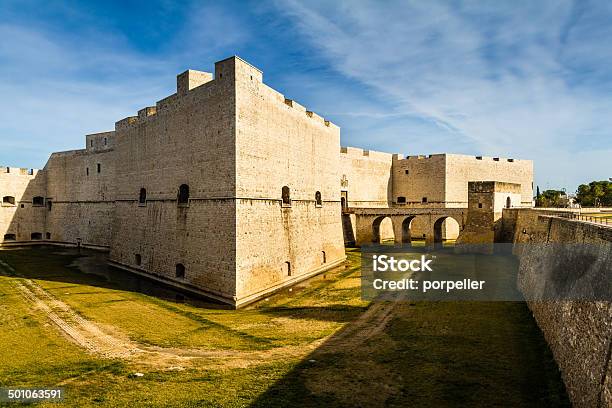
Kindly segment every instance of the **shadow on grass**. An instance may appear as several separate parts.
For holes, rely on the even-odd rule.
[[[293,306],[263,307],[257,310],[261,313],[274,317],[283,317],[287,318],[326,321],[345,323],[350,322],[354,320],[368,308],[366,307],[355,306],[340,304],[322,306]]]
[[[302,407],[406,406],[415,407],[571,407],[563,384],[551,353],[524,302],[417,302],[399,304],[394,308],[392,318],[382,331],[362,341],[343,334],[351,329],[351,322],[312,353],[272,386],[253,403],[253,407],[289,406]]]
[[[61,282],[69,284],[84,285],[108,289],[135,292],[155,297],[167,301],[178,303],[185,303],[195,307],[211,309],[231,309],[230,306],[176,289],[166,284],[113,267],[107,264],[107,254],[103,252],[84,249],[49,247],[51,246],[38,246],[11,250],[3,250],[0,254],[0,258],[11,264],[19,264],[19,277],[38,280]],[[0,275],[11,274],[4,268],[0,268]],[[29,256],[24,258],[22,251],[30,251]]]

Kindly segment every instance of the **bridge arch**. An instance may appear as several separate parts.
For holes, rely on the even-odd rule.
[[[412,238],[418,236],[424,238],[426,246],[434,246],[434,223],[441,218],[451,217],[459,224],[458,231],[462,230],[467,220],[468,208],[412,208],[408,207],[398,208],[379,208],[373,207],[369,208],[351,207],[350,212],[351,222],[348,229],[343,222],[344,231],[353,234],[355,246],[361,246],[393,239],[396,244],[412,244]],[[442,227],[443,219],[438,226]]]
[[[394,240],[395,236],[392,218],[386,215],[382,215],[374,218],[372,225],[372,243],[381,243],[387,240]]]
[[[433,241],[434,247],[442,247],[443,243],[445,237],[443,231],[443,227],[445,222],[451,222],[456,225],[458,230],[460,231],[463,224],[462,220],[458,220],[452,216],[446,215],[441,217],[437,218],[433,224]]]
[[[412,221],[417,217],[415,216],[409,216],[403,219],[401,226],[401,240],[402,244],[410,244],[411,242],[411,225]]]

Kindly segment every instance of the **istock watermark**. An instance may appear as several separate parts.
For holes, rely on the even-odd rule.
[[[432,271],[430,265],[433,259],[427,259],[425,255],[421,255],[420,259],[414,259],[410,260],[401,258],[398,261],[394,256],[382,255],[375,255],[372,256],[373,262],[373,271],[378,272],[384,272],[389,271],[400,272],[413,271],[411,272],[428,271]]]
[[[612,249],[604,245],[547,243],[543,244],[495,244],[489,254],[482,254],[482,246],[434,249],[422,247],[377,245],[361,247],[362,278],[362,297],[368,300],[393,300],[467,301],[578,300],[612,300]]]

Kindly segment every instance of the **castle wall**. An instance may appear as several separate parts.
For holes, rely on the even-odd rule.
[[[521,198],[517,200],[513,195],[512,206],[531,206],[532,198],[533,164],[529,160],[497,159],[493,158],[451,154],[435,154],[427,156],[409,156],[404,159],[397,157],[393,162],[393,201],[394,205],[438,207],[468,207],[468,182],[494,180],[521,184]],[[458,225],[453,222],[445,222],[442,229],[445,239],[455,239],[459,233]],[[411,225],[412,238],[421,238],[427,227],[421,219],[415,219]]]
[[[506,227],[514,229],[515,246],[520,262],[518,285],[527,299],[535,299],[543,283],[553,286],[557,280],[562,281],[567,277],[542,276],[553,272],[573,278],[580,277],[584,286],[586,278],[594,288],[606,284],[596,272],[609,273],[609,266],[612,261],[612,228],[605,226],[555,217],[555,212],[526,209],[504,210],[504,218],[509,218]],[[612,406],[612,364],[610,358],[612,347],[612,310],[610,301],[545,300],[527,302],[549,345],[560,370],[573,406],[578,407]],[[541,249],[544,243],[548,243],[546,252]],[[562,268],[550,267],[562,263]]]
[[[512,202],[513,206],[531,207],[533,199],[533,162],[529,160],[524,160],[484,157],[479,159],[475,156],[446,154],[446,196],[447,206],[454,207],[466,207],[468,200],[467,186],[469,181],[484,181],[493,180],[503,182],[521,184],[521,203]]]
[[[108,248],[111,243],[115,203],[115,163],[116,155],[111,146],[112,131],[104,136],[100,136],[99,144],[95,135],[87,135],[87,149],[52,154],[45,167],[47,178],[47,201],[51,201],[51,206],[47,210],[47,231],[51,234],[50,241],[59,243],[80,244],[88,246]],[[108,140],[105,146],[104,137]]]
[[[35,205],[33,197],[46,197],[46,174],[42,171],[8,167],[2,166],[0,170],[0,245],[13,243],[12,237],[4,239],[6,234],[14,235],[15,241],[30,241],[33,233],[41,233],[44,240],[46,233],[45,223],[46,209],[45,205]],[[4,196],[14,198],[14,203],[3,201]]]
[[[361,149],[353,147],[343,147],[340,149],[339,162],[340,173],[337,184],[340,190],[347,192],[348,200],[348,206],[358,208],[389,207],[392,197],[392,168],[393,154]]]
[[[159,101],[156,106],[141,110],[138,116],[125,119],[116,123],[116,210],[110,257],[112,263],[136,272],[148,274],[183,287],[196,288],[212,296],[233,302],[236,293],[235,284],[236,262],[235,252],[236,224],[234,195],[236,175],[235,168],[235,92],[231,59],[215,64],[215,76],[189,71],[177,77],[178,93]],[[189,201],[181,205],[177,200],[180,185],[187,185],[189,189]],[[146,189],[146,202],[139,203],[141,187]],[[184,266],[184,278],[178,273],[180,265]]]
[[[262,82],[261,72],[244,61],[236,60],[237,102],[236,166],[237,170],[236,193],[237,297],[242,302],[251,300],[273,289],[301,279],[336,264],[345,258],[341,221],[340,186],[338,159],[340,132],[337,126],[285,97]],[[290,189],[290,204],[282,204],[282,190],[285,185]],[[317,204],[315,197],[317,191],[321,193],[321,205]]]
[[[393,162],[393,198],[392,200],[394,204],[418,207],[418,206],[439,207],[452,206],[447,202],[446,189],[446,155],[441,154],[426,156],[409,156],[404,159],[397,157]],[[467,181],[465,189],[467,190]]]

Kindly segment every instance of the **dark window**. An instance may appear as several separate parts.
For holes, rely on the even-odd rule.
[[[409,174],[409,170],[407,168],[405,171],[406,176],[407,175]]]
[[[287,186],[283,186],[282,189],[282,204],[286,206],[287,206],[291,205],[290,190],[291,189]]]
[[[107,139],[105,136],[104,141],[104,145],[107,145]]]
[[[177,264],[176,265],[176,277],[179,278],[184,278],[185,276],[185,267],[183,264],[179,263]]]
[[[398,196],[397,199],[397,203],[404,204],[406,203],[406,197],[402,196]]]
[[[12,196],[4,196],[2,200],[3,203],[5,204],[9,204],[14,205],[15,203],[15,198]]]
[[[180,185],[177,197],[178,204],[188,204],[189,200],[189,186],[185,184],[181,184],[183,185]]]
[[[10,167],[6,167],[6,173],[10,173]]]
[[[15,241],[16,239],[16,235],[14,234],[5,234],[4,237],[4,241]]]
[[[322,251],[322,262],[323,264],[326,263],[326,255],[325,251]]]
[[[36,206],[44,206],[44,197],[36,196],[37,197],[33,197],[32,202],[33,205]]]
[[[506,202],[506,208],[511,208],[511,198],[509,197],[507,197]]]
[[[93,143],[94,143],[92,139],[90,142],[90,147],[93,147]]]
[[[135,264],[139,266],[141,265],[141,260],[142,262],[141,255],[139,254],[135,254]]]
[[[140,189],[139,198],[139,203],[141,204],[145,204],[146,202],[146,195],[147,195],[145,187]]]
[[[51,239],[51,234],[50,232],[46,232],[46,239],[49,240]]]
[[[99,163],[97,163],[97,173],[100,173],[101,171],[101,164]]]
[[[482,203],[478,203],[478,208],[483,208],[483,204]]]
[[[285,262],[283,265],[283,273],[287,276],[291,276],[292,271],[291,270],[291,266],[290,262]]]
[[[422,197],[422,203],[427,203],[428,201],[427,197]]]
[[[87,166],[86,171],[86,175],[89,176],[89,169]]]
[[[47,205],[48,211],[51,211],[52,207],[52,202],[51,200],[47,200]]]
[[[317,206],[322,206],[322,199],[320,191],[316,191],[315,194],[315,201]]]
[[[501,160],[497,157],[493,158],[494,161],[498,161]]]
[[[42,233],[38,232],[33,232],[35,233],[31,233],[31,240],[41,240],[42,238]]]
[[[482,160],[482,156],[476,156],[477,161],[478,160]]]

